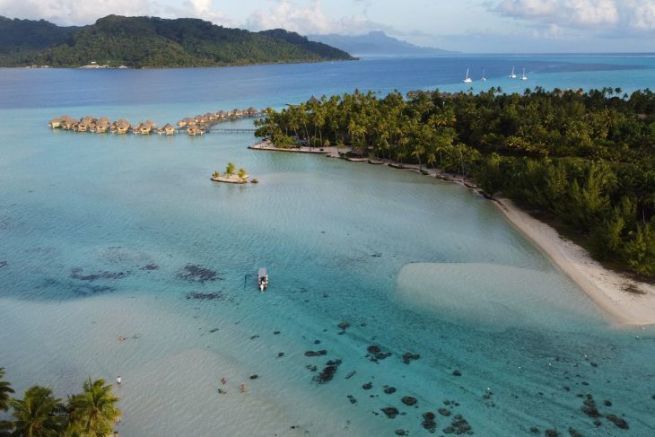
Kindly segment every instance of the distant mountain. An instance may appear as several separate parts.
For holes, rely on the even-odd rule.
[[[342,35],[338,34],[316,35],[309,35],[308,38],[312,40],[321,42],[340,49],[357,56],[410,56],[431,55],[449,53],[453,53],[442,49],[418,46],[389,36],[382,31],[375,31],[367,34],[359,35]]]
[[[258,32],[226,28],[198,19],[177,19],[171,20],[152,17],[126,17],[111,15],[98,20],[92,25],[80,27],[61,27],[46,21],[19,20],[0,17],[0,66],[15,66],[46,65],[58,67],[78,67],[94,62],[98,65],[140,67],[184,67],[320,61],[353,59],[348,53],[322,43],[311,41],[300,35],[280,29]]]

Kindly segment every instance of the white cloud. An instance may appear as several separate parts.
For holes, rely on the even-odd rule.
[[[503,15],[519,18],[540,20],[551,23],[569,24],[588,26],[603,24],[615,24],[618,20],[618,10],[614,0],[503,0],[495,9]]]
[[[0,14],[14,18],[44,19],[59,24],[72,25],[89,24],[101,17],[111,14],[130,15],[151,15],[155,5],[149,0],[97,0],[93,1],[75,0],[0,0]]]
[[[633,28],[642,31],[647,31],[655,29],[655,0],[639,1],[641,0],[627,0],[627,2],[631,7],[631,14],[629,18],[629,25]]]
[[[230,19],[216,9],[213,0],[186,0],[175,5],[163,0],[71,0],[0,0],[0,14],[11,18],[44,19],[60,25],[86,25],[94,22],[99,18],[112,14],[128,16],[157,16],[167,18],[195,17],[225,25],[235,25]]]
[[[618,30],[631,32],[640,31],[655,31],[655,0],[504,0],[492,7],[494,11],[506,16],[520,19],[546,26],[554,25],[572,28],[582,28],[599,29],[604,31]]]
[[[304,7],[293,0],[276,0],[268,10],[259,9],[250,15],[245,24],[246,28],[254,30],[263,30],[277,28],[282,28],[302,34],[325,34],[329,33],[356,34],[366,33],[372,30],[390,30],[390,27],[368,20],[365,15],[356,15],[346,16],[336,19],[329,17],[324,11],[320,0],[314,0]],[[369,1],[363,0],[357,0],[367,5]]]

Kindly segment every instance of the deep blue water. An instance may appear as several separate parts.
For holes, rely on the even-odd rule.
[[[493,206],[462,188],[401,171],[317,157],[249,151],[246,147],[255,140],[249,135],[208,135],[202,138],[89,135],[50,131],[45,123],[54,116],[94,114],[164,123],[205,111],[250,106],[281,106],[317,95],[360,90],[467,89],[461,81],[467,67],[475,79],[484,68],[489,81],[482,86],[521,90],[533,86],[568,88],[621,87],[627,91],[648,87],[655,77],[654,57],[610,55],[458,56],[435,58],[181,70],[0,70],[0,349],[0,362],[20,392],[34,382],[53,386],[61,397],[72,391],[89,375],[108,378],[121,374],[125,382],[119,393],[126,420],[118,427],[122,435],[280,435],[390,435],[399,429],[427,435],[421,424],[425,412],[437,412],[437,435],[443,434],[458,413],[469,422],[477,436],[530,435],[530,428],[557,429],[564,436],[571,427],[586,435],[653,435],[655,335],[652,329],[617,329],[576,286],[503,219]],[[244,187],[213,185],[208,176],[231,160],[262,182]],[[631,430],[621,430],[603,417],[598,425],[581,410],[584,396],[592,394],[602,413],[624,415]],[[214,270],[220,279],[202,282],[181,277],[187,264]],[[254,291],[253,274],[264,264],[271,274],[271,290],[263,296]],[[320,385],[312,381],[330,359],[343,361],[332,382]],[[529,74],[526,83],[507,79],[512,66]],[[375,361],[366,349],[373,344],[392,355]],[[220,397],[215,390],[220,376],[228,376],[228,395]],[[192,293],[215,293],[220,299],[205,301],[186,298]],[[401,414],[390,420],[379,409],[396,406]],[[402,396],[415,396],[419,407],[404,406]],[[408,351],[421,356],[407,365],[401,358]],[[327,355],[307,358],[305,352],[323,349]],[[241,397],[236,387],[247,382],[249,392]],[[386,394],[383,386],[394,386],[398,392]],[[436,409],[447,408],[452,416],[442,416]],[[249,128],[250,120],[233,124]]]
[[[296,102],[317,95],[349,92],[358,89],[384,93],[394,90],[405,91],[438,87],[445,89],[468,89],[462,82],[468,67],[475,82],[472,88],[499,86],[508,90],[522,90],[529,87],[540,86],[547,88],[601,88],[607,86],[620,87],[627,91],[651,87],[655,60],[655,55],[491,55],[469,56],[460,55],[449,57],[397,59],[366,59],[355,62],[337,62],[310,64],[270,65],[244,67],[159,70],[93,70],[71,69],[54,70],[2,69],[0,108],[68,107],[72,106],[165,104],[171,102],[205,104],[220,102],[273,106]],[[520,77],[523,67],[530,79],[526,82],[507,79],[513,66]],[[489,80],[484,84],[478,81],[483,72]]]

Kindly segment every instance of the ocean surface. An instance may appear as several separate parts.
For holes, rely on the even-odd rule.
[[[510,92],[537,86],[548,88],[622,88],[626,93],[655,84],[654,55],[578,55],[458,56],[420,59],[373,59],[356,62],[167,70],[0,69],[0,365],[19,392],[36,383],[51,386],[61,398],[78,390],[86,377],[124,380],[117,390],[124,417],[118,429],[123,436],[237,435],[252,436],[314,436],[429,435],[425,413],[435,413],[435,435],[467,430],[464,420],[477,436],[541,435],[550,428],[568,436],[572,429],[586,436],[655,436],[655,329],[616,328],[585,294],[512,227],[490,203],[457,186],[407,172],[319,157],[247,150],[255,140],[250,133],[213,133],[203,137],[115,136],[50,131],[46,121],[58,115],[124,117],[134,122],[152,119],[160,125],[200,113],[238,107],[282,107],[314,96],[360,90],[382,93],[418,89],[467,90],[462,81],[467,67],[475,80],[485,71],[488,82],[473,82],[474,91],[497,85]],[[231,161],[261,181],[257,186],[214,185],[208,176]],[[268,267],[271,288],[263,295],[256,290],[256,271]],[[601,417],[591,417],[581,408],[591,395]],[[338,368],[330,381],[318,382],[329,361]],[[609,413],[625,419],[630,430],[622,430],[606,418]],[[526,82],[508,79],[511,68],[530,77]],[[251,128],[253,121],[241,120],[224,127]],[[382,408],[397,408],[398,415],[389,419]]]

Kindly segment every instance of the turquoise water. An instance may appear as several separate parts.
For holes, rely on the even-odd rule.
[[[203,435],[390,435],[400,429],[422,436],[422,414],[445,407],[453,413],[448,418],[436,412],[437,434],[443,434],[457,413],[463,415],[478,436],[526,435],[532,427],[558,429],[563,436],[571,427],[586,435],[651,435],[655,432],[653,370],[655,337],[653,329],[616,329],[588,298],[504,220],[492,205],[461,187],[402,171],[311,156],[254,152],[245,147],[254,141],[249,135],[212,134],[201,138],[123,137],[50,132],[46,121],[64,112],[77,117],[88,114],[165,122],[208,110],[293,103],[314,95],[359,89],[381,91],[426,88],[465,89],[460,77],[466,68],[487,68],[488,86],[601,87],[645,88],[654,77],[652,56],[587,56],[467,57],[217,69],[132,71],[0,70],[0,282],[0,364],[20,391],[35,382],[50,385],[62,396],[76,390],[86,376],[125,380],[118,390],[125,417],[118,429],[125,436]],[[248,186],[213,185],[207,178],[230,161],[244,167],[262,183]],[[602,417],[598,426],[580,410],[585,396],[591,393],[602,413],[624,416],[631,430],[621,430]],[[267,294],[256,293],[254,274],[260,266],[268,266],[272,284]],[[329,360],[343,360],[332,380],[322,385],[312,381]],[[529,68],[530,81],[519,84],[504,79],[512,65]],[[187,264],[215,271],[215,281],[184,277]],[[374,361],[366,348],[377,344],[388,357]],[[379,409],[395,406],[401,414],[390,420]],[[220,377],[227,377],[226,395],[217,394]],[[407,365],[401,358],[407,351],[421,356]],[[213,300],[188,299],[191,292],[214,296]],[[404,406],[402,396],[416,397],[418,406]],[[326,355],[308,358],[304,352],[324,350]],[[384,393],[384,385],[397,388],[395,394]],[[238,393],[243,382],[248,393]],[[247,120],[233,126],[251,126]]]

